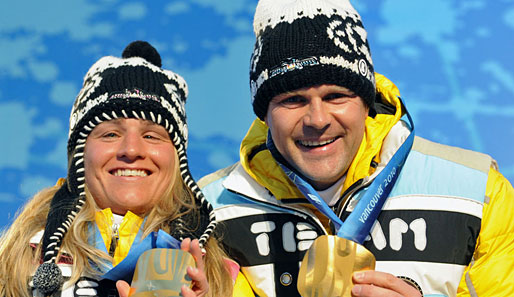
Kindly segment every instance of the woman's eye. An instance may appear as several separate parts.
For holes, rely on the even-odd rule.
[[[161,133],[154,132],[150,132],[143,135],[143,137],[144,139],[156,141],[160,141],[160,140],[164,141],[168,138],[167,134],[165,135],[159,134]]]
[[[107,132],[109,133],[105,133],[101,136],[104,138],[112,138],[117,137],[117,134],[113,132]]]

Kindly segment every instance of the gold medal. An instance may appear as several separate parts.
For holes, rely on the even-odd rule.
[[[190,253],[177,249],[171,249],[158,248],[145,251],[139,258],[137,262],[129,294],[129,296],[134,297],[175,296],[181,296],[181,289],[182,285],[190,286],[191,282],[186,270],[188,266],[195,267],[195,263],[194,259]]]
[[[302,297],[350,297],[352,286],[352,273],[356,271],[365,270],[375,270],[375,258],[373,254],[361,245],[350,240],[336,236],[323,235],[316,239],[305,255],[300,267],[297,288]]]

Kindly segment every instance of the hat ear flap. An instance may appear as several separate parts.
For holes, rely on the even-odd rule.
[[[200,246],[203,247],[207,242],[210,236],[213,232],[217,225],[215,214],[212,205],[208,202],[190,173],[185,146],[181,143],[175,143],[179,161],[180,174],[182,178],[185,187],[189,189],[196,205],[196,209],[194,211],[188,212],[171,222],[170,223],[170,231],[172,236],[180,240],[189,237],[199,239]],[[182,209],[180,213],[185,213]]]
[[[67,221],[71,221],[70,214],[73,218],[77,215],[75,211],[79,197],[70,192],[67,180],[56,193],[52,199],[49,212],[47,218],[44,235],[43,236],[43,261],[47,262],[52,259],[56,258],[58,250],[62,243],[62,240],[70,225]]]
[[[77,213],[77,208],[80,208],[84,203],[83,199],[77,196],[72,194],[68,187],[68,182],[64,182],[60,188],[55,194],[51,201],[50,208],[47,218],[42,244],[42,252],[43,264],[39,266],[35,273],[33,280],[34,286],[41,292],[45,294],[49,294],[59,289],[63,281],[62,273],[56,264],[57,256],[65,235]]]
[[[180,211],[185,214],[170,222],[170,234],[181,241],[186,238],[199,239],[200,247],[204,247],[211,235],[214,231],[217,224],[214,211],[210,203],[207,202],[199,190],[198,192],[202,197],[201,199],[195,198],[196,204],[196,210],[186,213],[186,209]],[[193,196],[197,197],[198,195],[193,192]]]

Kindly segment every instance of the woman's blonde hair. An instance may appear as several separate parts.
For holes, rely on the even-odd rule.
[[[41,243],[35,248],[29,245],[29,240],[40,231],[44,229],[51,201],[60,186],[60,184],[41,191],[28,201],[10,228],[4,232],[0,240],[0,296],[11,297],[32,296],[28,289],[28,284],[35,267],[40,264],[41,254]],[[73,258],[73,273],[69,283],[75,283],[81,275],[86,274],[97,276],[103,274],[94,267],[102,267],[106,260],[112,261],[111,257],[103,251],[97,249],[88,242],[90,222],[94,221],[95,214],[99,209],[90,194],[86,191],[86,203],[77,216],[63,240],[62,250]],[[185,184],[180,174],[177,159],[176,162],[175,175],[163,196],[151,210],[145,215],[147,219],[143,227],[143,237],[160,229],[169,233],[170,231],[169,222],[189,212],[197,211],[192,192]],[[224,259],[225,255],[215,238],[211,237],[205,246],[206,252],[205,260],[206,273],[210,288],[207,296],[232,296],[232,280]]]

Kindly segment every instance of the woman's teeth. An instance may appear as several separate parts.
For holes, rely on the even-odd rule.
[[[114,171],[114,175],[117,176],[123,176],[127,177],[132,176],[139,176],[144,177],[148,175],[146,171],[145,170],[129,169],[118,169]]]

